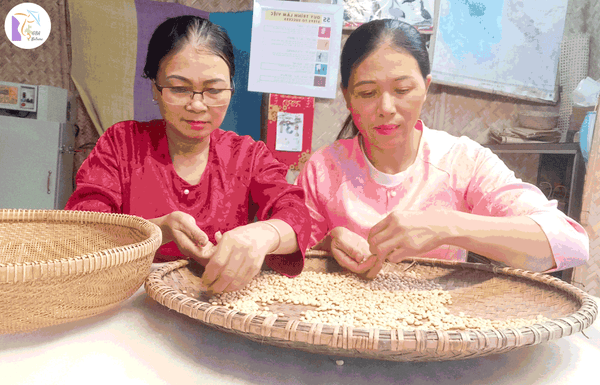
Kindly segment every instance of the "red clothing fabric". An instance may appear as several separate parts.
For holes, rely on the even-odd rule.
[[[224,232],[253,221],[256,216],[260,221],[275,217],[288,223],[296,233],[300,251],[286,255],[269,255],[266,259],[267,264],[276,271],[288,276],[298,275],[303,269],[305,251],[309,242],[311,229],[310,216],[304,202],[303,188],[286,183],[287,167],[274,158],[263,142],[255,141],[250,136],[240,136],[232,132],[217,129],[211,135],[207,165],[199,183],[195,185],[189,184],[176,173],[170,158],[164,120],[154,120],[149,122],[125,121],[113,125],[99,139],[94,149],[79,169],[76,179],[77,187],[67,203],[65,209],[131,214],[147,219],[159,217],[175,211],[182,211],[196,218],[197,225],[207,234],[211,242],[215,243],[214,233],[218,231]],[[183,255],[173,241],[160,247],[154,262],[182,259]]]

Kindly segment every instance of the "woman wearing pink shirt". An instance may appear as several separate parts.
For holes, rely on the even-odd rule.
[[[349,36],[341,55],[342,89],[350,114],[337,141],[313,154],[299,175],[298,184],[304,188],[308,207],[313,220],[310,247],[329,250],[341,265],[354,272],[374,278],[385,260],[398,262],[407,257],[416,256],[465,261],[468,250],[514,267],[537,271],[561,270],[584,263],[589,257],[589,239],[582,226],[558,210],[556,201],[548,201],[537,187],[521,182],[492,151],[465,137],[454,137],[445,132],[429,129],[419,118],[431,81],[430,66],[426,47],[418,31],[408,24],[395,20],[377,20],[362,25]]]
[[[192,16],[170,18],[156,29],[149,43],[144,75],[152,81],[153,95],[163,119],[148,122],[126,121],[111,126],[100,138],[94,149],[78,171],[76,188],[65,209],[131,214],[145,218],[161,227],[163,243],[153,259],[156,263],[191,257],[206,266],[203,281],[210,291],[219,292],[240,289],[258,272],[264,261],[278,272],[291,276],[299,274],[303,267],[303,258],[310,232],[310,218],[305,206],[302,188],[288,184],[285,177],[288,168],[274,158],[263,142],[220,129],[233,93],[234,60],[232,44],[226,32],[206,19]]]

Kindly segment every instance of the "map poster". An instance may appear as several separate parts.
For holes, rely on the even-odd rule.
[[[441,0],[433,57],[432,74],[434,82],[468,88],[520,98],[537,101],[558,102],[558,90],[557,77],[561,43],[564,31],[568,0],[459,0],[453,1]]]
[[[335,99],[338,78],[343,20],[343,4],[330,4],[310,3],[270,0],[255,0],[254,3],[250,55],[248,91],[328,98]]]

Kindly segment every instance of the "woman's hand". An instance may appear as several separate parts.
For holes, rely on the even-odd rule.
[[[225,233],[221,238],[217,237],[217,243],[207,264],[202,279],[209,293],[215,293],[238,290],[244,287],[260,270],[266,255],[276,250],[280,242],[278,233],[270,226],[260,222],[238,227]]]
[[[197,226],[196,221],[191,215],[180,211],[176,211],[161,217],[149,220],[161,227],[163,244],[174,241],[184,256],[198,260],[205,265],[207,260],[212,252],[213,245],[209,240],[208,236]]]
[[[394,211],[381,221],[372,227],[369,234],[368,241],[370,252],[386,259],[393,263],[397,263],[408,257],[414,257],[428,252],[444,244],[452,230],[449,225],[450,212],[439,210],[432,210],[428,211]]]
[[[369,249],[369,244],[364,238],[348,229],[343,227],[336,227],[330,232],[329,236],[331,239],[331,252],[340,266],[360,275],[364,278],[369,279],[373,279],[381,269],[383,265],[384,259],[372,254]]]

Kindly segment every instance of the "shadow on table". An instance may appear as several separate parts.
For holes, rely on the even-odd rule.
[[[103,323],[109,323],[113,317],[117,316],[122,312],[126,312],[132,300],[130,298],[99,314],[82,319],[61,324],[49,326],[31,331],[4,335],[0,335],[0,350],[30,346],[38,346],[44,343],[51,343],[66,337],[73,338],[80,334],[87,334],[90,328],[97,328],[101,327]]]
[[[429,362],[396,362],[356,358],[334,357],[257,343],[241,336],[212,329],[198,321],[164,307],[148,297],[140,297],[140,305],[146,307],[145,316],[147,327],[162,335],[165,341],[172,346],[172,353],[192,367],[212,371],[235,382],[262,384],[418,384],[455,384],[459,385],[476,384],[532,384],[543,378],[551,378],[567,371],[580,359],[576,352],[562,351],[560,345],[554,342],[519,349],[511,352],[457,361]],[[158,374],[167,382],[173,379],[173,373],[156,368]],[[336,366],[337,359],[345,360],[343,366]]]

